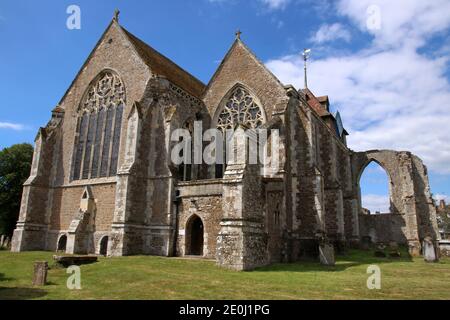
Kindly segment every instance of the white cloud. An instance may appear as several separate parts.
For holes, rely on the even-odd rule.
[[[436,33],[447,29],[450,25],[450,1],[446,0],[435,0],[431,1],[415,0],[340,0],[337,4],[337,9],[338,13],[351,19],[362,31],[372,33],[375,37],[375,41],[377,45],[403,46],[408,43],[412,45],[419,46],[427,38]],[[373,13],[368,14],[368,8],[375,6],[379,9],[381,26],[379,30],[368,29],[368,19],[373,17]]]
[[[349,43],[351,39],[351,34],[342,24],[338,23],[332,24],[323,24],[310,40],[317,44],[321,44],[327,42],[329,42],[341,39]]]
[[[311,61],[309,72],[309,83],[312,91],[320,95],[328,94],[334,107],[340,109],[344,124],[350,133],[349,146],[357,151],[381,149],[409,150],[421,157],[431,170],[450,175],[450,114],[449,110],[450,98],[450,85],[445,73],[450,60],[448,55],[433,55],[432,57],[419,53],[420,45],[425,43],[435,34],[444,30],[450,26],[450,7],[450,1],[423,2],[414,0],[398,1],[405,6],[400,8],[396,1],[365,1],[341,0],[338,4],[339,14],[348,16],[363,30],[366,17],[365,13],[368,5],[374,3],[382,6],[382,26],[369,46],[361,51],[343,56],[333,56]],[[267,66],[284,82],[301,87],[303,80],[303,62],[300,56],[286,56],[267,62]],[[442,10],[448,13],[442,16]]]
[[[285,9],[286,7],[292,0],[256,0],[260,3],[266,8],[270,10],[274,10]],[[213,3],[221,3],[219,4],[228,3],[235,3],[240,0],[207,0],[208,2]]]
[[[389,213],[390,211],[390,203],[389,196],[385,196],[370,194],[366,195],[363,195],[362,200],[362,206],[367,209],[371,211],[373,214],[377,212],[384,213]]]
[[[276,10],[274,9],[283,9],[292,1],[290,0],[259,0],[270,9]]]
[[[18,131],[24,130],[25,128],[25,126],[21,124],[12,123],[6,122],[0,122],[0,129],[8,129]]]
[[[438,202],[442,201],[440,200],[446,200],[444,201],[448,204],[450,204],[450,196],[445,195],[441,194],[436,194],[435,196],[434,194],[434,199]]]

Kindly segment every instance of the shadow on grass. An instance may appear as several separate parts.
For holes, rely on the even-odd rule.
[[[12,278],[6,278],[3,273],[0,273],[0,282],[3,281],[10,281],[15,279]]]
[[[7,287],[0,287],[0,300],[24,300],[40,298],[48,294],[45,290],[35,288],[29,288]],[[10,281],[15,280],[12,278],[8,278],[2,273],[0,273],[0,282],[5,281]]]
[[[400,249],[401,257],[396,258],[390,257],[383,258],[379,257],[375,257],[375,251],[373,250],[364,251],[358,250],[350,250],[346,255],[338,255],[336,258],[336,266],[327,266],[321,265],[319,261],[309,260],[299,261],[292,263],[275,264],[265,267],[257,268],[252,272],[339,272],[344,271],[349,268],[365,265],[376,265],[394,263],[412,263],[413,259],[409,254],[407,249]]]
[[[43,297],[47,295],[47,292],[44,290],[36,288],[22,288],[12,287],[10,288],[0,287],[0,300],[26,300],[35,299]]]

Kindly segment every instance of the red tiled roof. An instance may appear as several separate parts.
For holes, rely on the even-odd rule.
[[[318,115],[322,117],[331,115],[324,107],[319,99],[307,88],[306,89],[302,89],[306,97],[308,104],[312,109],[318,113]],[[320,97],[320,98],[324,103],[324,98],[326,97],[327,101],[329,96],[325,96],[324,97]]]

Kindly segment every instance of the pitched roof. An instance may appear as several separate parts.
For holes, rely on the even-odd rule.
[[[163,55],[139,39],[124,28],[122,26],[121,28],[145,63],[148,65],[152,72],[158,75],[166,77],[169,81],[196,97],[200,98],[206,86],[202,82],[180,67]]]
[[[322,97],[318,97],[316,98],[320,101],[318,102],[328,103],[329,101],[329,97],[327,96],[320,96]]]
[[[303,91],[306,97],[308,104],[318,115],[322,117],[328,116],[332,115],[326,110],[321,102],[325,102],[325,97],[320,97],[321,100],[314,95],[308,88],[304,88]],[[328,100],[328,98],[326,95],[326,99]]]
[[[282,83],[267,67],[256,55],[242,40],[241,38],[236,38],[232,45],[222,60],[219,66],[209,81],[206,88],[209,88],[217,77],[234,51],[239,47],[243,48],[249,57],[251,57],[268,75],[274,79],[276,83],[278,83],[281,88],[284,88],[284,85]]]

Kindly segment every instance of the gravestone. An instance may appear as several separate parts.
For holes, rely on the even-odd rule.
[[[400,258],[401,256],[401,254],[399,250],[399,246],[397,242],[393,241],[390,241],[389,244],[389,257],[394,258]]]
[[[433,241],[434,240],[430,237],[426,237],[423,242],[423,252],[424,258],[426,262],[438,262],[438,260],[439,260],[437,256],[435,247]]]
[[[371,245],[372,241],[370,236],[364,236],[363,238],[362,236],[361,243],[361,250],[370,250]]]
[[[34,265],[33,285],[34,286],[43,286],[46,284],[47,278],[48,268],[48,264],[45,260],[44,262],[35,262]]]
[[[394,241],[390,241],[389,244],[389,250],[392,251],[396,251],[400,248],[399,247],[398,243]]]
[[[322,265],[330,266],[334,266],[335,265],[335,261],[334,248],[332,245],[328,244],[321,244],[319,247],[319,253],[320,261]]]
[[[389,256],[392,258],[399,258],[401,257],[401,253],[397,250],[392,250],[389,252]]]
[[[5,237],[3,244],[3,248],[9,249],[10,244],[10,240],[9,237]]]
[[[376,247],[375,254],[374,252],[375,257],[379,257],[383,258],[387,257],[387,256],[385,252],[386,247],[383,243],[379,243]]]

